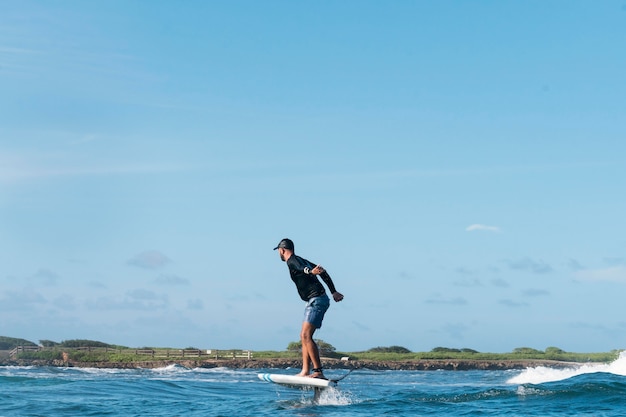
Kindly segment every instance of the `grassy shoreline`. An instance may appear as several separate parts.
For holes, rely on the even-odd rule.
[[[44,350],[24,352],[11,358],[0,355],[0,365],[37,366],[116,368],[156,368],[175,365],[191,368],[213,368],[218,367],[260,369],[279,369],[298,368],[301,364],[300,352],[286,351],[253,351],[230,350],[216,351],[173,349],[145,349],[64,348],[49,348]],[[534,351],[509,353],[451,352],[418,352],[402,353],[380,352],[331,352],[323,357],[324,366],[329,369],[353,369],[364,368],[378,370],[480,370],[524,369],[530,367],[542,366],[560,368],[578,366],[585,363],[608,363],[618,359],[620,351],[595,353],[543,352]]]

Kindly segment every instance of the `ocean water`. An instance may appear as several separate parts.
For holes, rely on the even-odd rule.
[[[610,364],[590,364],[568,369],[554,369],[541,367],[510,371],[378,371],[362,369],[353,372],[336,387],[325,390],[318,401],[313,401],[313,391],[285,387],[259,380],[256,374],[267,372],[296,374],[297,369],[188,369],[175,365],[164,368],[131,370],[39,367],[0,367],[0,416],[276,416],[598,416],[626,416],[626,355]],[[327,370],[327,377],[338,378],[347,370]]]

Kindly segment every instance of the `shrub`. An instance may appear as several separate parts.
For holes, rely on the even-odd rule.
[[[437,353],[460,353],[461,351],[460,349],[443,347],[437,347],[431,350],[433,351],[430,352]]]
[[[103,342],[89,340],[76,339],[72,340],[63,341],[57,346],[70,348],[87,347],[115,347],[111,345]]]
[[[56,360],[62,358],[62,353],[59,351],[50,350],[41,351],[25,352],[19,354],[18,357],[20,359],[29,359],[50,360]]]
[[[317,344],[320,354],[333,354],[336,350],[336,348],[330,344],[320,339],[315,339],[315,343]],[[286,350],[291,351],[301,351],[302,347],[301,341],[296,342],[290,342]]]
[[[375,353],[398,353],[403,354],[410,353],[412,352],[408,349],[400,346],[392,346],[388,347],[377,347],[369,349],[368,352]]]
[[[532,348],[526,347],[522,347],[518,348],[515,348],[512,353],[516,354],[527,355],[538,355],[543,354],[543,352]]]

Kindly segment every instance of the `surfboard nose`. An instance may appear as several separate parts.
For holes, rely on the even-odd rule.
[[[268,382],[272,382],[271,378],[271,374],[267,373],[260,373],[259,375],[258,373],[258,378],[261,380]]]

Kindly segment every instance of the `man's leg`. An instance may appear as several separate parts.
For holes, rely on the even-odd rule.
[[[300,336],[302,351],[302,371],[296,376],[309,376],[311,369],[310,365],[311,365],[310,347],[307,340],[312,340],[312,336],[315,330],[315,329],[309,322],[303,322]]]
[[[305,321],[302,326],[301,337],[303,355],[303,363],[302,376],[321,377],[323,376],[321,363],[318,347],[313,339],[313,335],[316,329],[313,324]],[[310,363],[312,363],[313,369],[319,369],[321,370],[309,375],[310,371]]]

